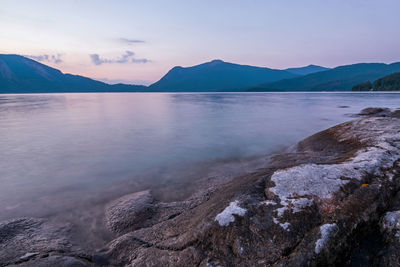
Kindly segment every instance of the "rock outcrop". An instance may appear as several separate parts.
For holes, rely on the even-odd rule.
[[[107,225],[110,230],[116,233],[123,233],[141,228],[146,226],[146,221],[150,219],[154,212],[153,198],[148,190],[147,191],[139,192],[127,195],[120,198],[107,205],[105,214],[106,220]]]
[[[7,221],[0,223],[0,266],[78,266],[92,266],[91,256],[70,242],[68,235],[68,226],[56,226],[43,219],[22,218]]]
[[[380,229],[384,243],[385,244],[383,249],[381,249],[381,255],[379,258],[379,266],[400,266],[400,191],[393,200],[393,203],[390,211],[386,212],[382,218],[380,222]]]
[[[399,112],[385,109],[369,109],[362,112],[365,116],[339,125],[306,138],[286,152],[272,157],[263,169],[222,182],[204,182],[196,194],[183,202],[161,203],[154,199],[149,191],[145,191],[128,195],[107,205],[105,214],[108,227],[118,236],[101,251],[85,258],[81,252],[58,234],[50,239],[46,238],[33,247],[17,243],[8,224],[0,224],[0,248],[19,251],[6,256],[0,253],[0,262],[17,263],[16,259],[22,259],[26,262],[39,262],[40,256],[53,245],[55,250],[69,251],[56,256],[65,261],[70,257],[85,264],[116,266],[321,266],[343,265],[374,266],[399,266],[400,230],[400,127]],[[50,236],[58,231],[41,229],[38,233],[46,232]]]
[[[364,112],[367,116],[334,127],[303,140],[291,151],[274,157],[266,168],[249,175],[238,177],[216,188],[210,187],[206,197],[187,200],[198,203],[188,209],[184,209],[177,216],[149,227],[136,230],[121,236],[110,243],[107,254],[113,264],[183,266],[181,265],[220,266],[242,265],[259,266],[271,265],[282,266],[304,266],[346,264],[353,256],[355,243],[360,231],[376,227],[383,214],[390,207],[390,200],[399,189],[400,129],[400,121],[392,112],[385,109],[371,109]],[[372,265],[378,256],[370,258]]]

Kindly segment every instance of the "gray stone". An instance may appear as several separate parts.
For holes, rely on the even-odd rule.
[[[374,107],[370,107],[362,110],[359,114],[359,115],[364,116],[372,116],[370,115],[379,116],[385,116],[390,114],[391,113],[390,109],[386,108]]]
[[[72,256],[58,255],[52,255],[44,257],[39,257],[29,261],[20,262],[14,265],[10,265],[10,267],[13,266],[18,267],[27,267],[31,266],[40,267],[56,267],[54,266],[61,267],[79,267],[96,266],[92,263],[87,261],[88,260],[77,258]]]
[[[54,264],[46,265],[34,264],[35,261],[46,262],[52,259],[48,258],[48,254],[55,253],[59,254],[58,259],[66,263],[71,262],[64,258],[65,254],[75,255],[78,257],[84,257],[85,253],[69,241],[68,234],[68,226],[61,226],[52,224],[46,220],[42,219],[26,218],[21,218],[5,221],[0,223],[0,266],[16,264],[24,264],[27,266],[55,266]],[[62,265],[65,266],[76,266],[74,265]],[[78,265],[81,266],[88,266],[86,265]]]
[[[386,244],[385,248],[381,250],[381,255],[379,259],[379,266],[400,266],[400,210],[385,213],[381,221],[381,229],[385,243]]]
[[[132,194],[126,195],[110,203],[106,207],[105,215],[107,227],[112,231],[116,233],[124,233],[146,226],[147,221],[151,218],[154,212],[155,208],[153,204],[153,198],[151,195],[150,191],[146,191],[138,192]]]

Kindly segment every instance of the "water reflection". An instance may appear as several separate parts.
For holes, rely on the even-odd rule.
[[[29,112],[42,111],[43,109],[47,109],[52,108],[56,105],[61,105],[65,104],[66,97],[62,95],[55,96],[45,95],[33,95],[29,97],[26,95],[0,95],[0,116],[3,116],[10,112],[20,112],[25,113]]]

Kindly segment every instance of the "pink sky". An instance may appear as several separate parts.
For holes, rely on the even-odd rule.
[[[400,35],[398,34],[400,2],[396,0],[374,0],[324,1],[311,0],[299,1],[242,1],[238,0],[224,1],[186,1],[170,0],[166,6],[165,1],[104,1],[53,1],[47,0],[27,1],[3,0],[0,9],[0,53],[10,53],[33,56],[44,63],[68,73],[78,74],[105,81],[148,84],[156,81],[175,65],[190,66],[214,59],[220,59],[235,63],[277,68],[285,68],[315,64],[330,67],[361,62],[391,62],[400,61]]]

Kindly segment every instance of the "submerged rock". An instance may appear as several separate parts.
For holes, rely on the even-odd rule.
[[[391,115],[391,110],[387,108],[374,107],[370,107],[362,110],[359,114],[359,115],[364,116],[368,116],[373,115],[378,116],[376,115],[382,116],[386,116]]]

